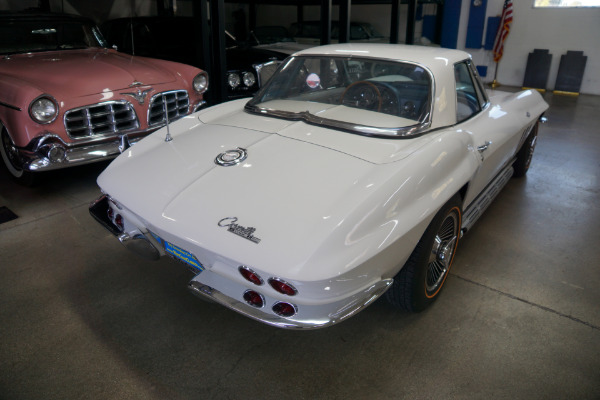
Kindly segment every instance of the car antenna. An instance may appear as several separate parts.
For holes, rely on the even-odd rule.
[[[129,4],[131,5],[130,16],[130,22],[129,26],[130,30],[131,42],[132,55],[135,55],[135,50],[134,37],[133,26],[134,22],[133,19],[135,12],[135,6],[133,1]]]
[[[165,138],[165,142],[169,142],[173,140],[172,136],[170,135],[169,122],[168,111],[168,107],[166,101],[164,93],[162,96],[163,108],[163,110],[165,114],[167,133]]]

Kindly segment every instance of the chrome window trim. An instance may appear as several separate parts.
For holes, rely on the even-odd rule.
[[[476,94],[479,108],[479,110],[471,114],[469,117],[459,121],[457,117],[454,125],[467,121],[480,114],[489,107],[490,103],[487,93],[483,87],[482,89],[481,82],[479,76],[474,74],[474,67],[472,64],[472,59],[464,59],[464,60],[457,62],[452,66],[455,71],[456,66],[460,64],[466,64],[468,72]],[[457,81],[455,77],[454,84],[454,92],[455,106],[458,107],[458,90],[456,86]],[[481,100],[485,99],[485,102],[482,104]],[[480,94],[485,97],[481,98]],[[456,115],[456,109],[455,112]]]
[[[489,98],[481,80],[481,78],[478,73],[475,66],[472,61],[473,60],[468,60],[467,63],[469,67],[472,78],[475,84],[476,91],[478,95],[478,99],[482,110],[486,108],[489,103],[490,103]]]
[[[257,81],[259,89],[263,84],[261,74],[261,70],[266,67],[273,65],[277,65],[277,68],[281,65],[283,61],[277,60],[274,60],[264,63],[254,64],[253,67],[256,72],[257,76]]]

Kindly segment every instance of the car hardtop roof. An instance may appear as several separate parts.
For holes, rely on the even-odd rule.
[[[427,67],[440,68],[471,58],[470,54],[463,51],[429,46],[422,46],[398,44],[370,43],[347,43],[343,44],[334,44],[315,47],[299,51],[293,55],[298,56],[318,55],[341,56],[350,56],[360,58],[375,58],[400,61],[414,62]]]

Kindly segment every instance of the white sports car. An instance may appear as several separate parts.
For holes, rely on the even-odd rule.
[[[280,328],[316,328],[330,326],[356,314],[384,294],[393,305],[414,312],[422,311],[437,298],[449,272],[460,236],[469,229],[511,176],[524,176],[530,164],[540,121],[547,106],[538,92],[529,90],[516,93],[486,92],[467,53],[449,49],[383,44],[341,44],[312,48],[296,53],[284,62],[266,86],[251,100],[243,99],[217,105],[181,119],[145,138],[118,157],[97,179],[104,194],[90,206],[91,213],[127,247],[153,260],[168,255],[185,263],[194,273],[188,288],[249,317]]]

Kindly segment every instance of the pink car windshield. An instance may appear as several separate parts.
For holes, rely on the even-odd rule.
[[[95,47],[105,47],[105,42],[97,28],[91,25],[84,24],[80,22],[69,21],[33,20],[29,19],[27,20],[14,20],[0,27],[0,54],[10,54],[84,48]]]

